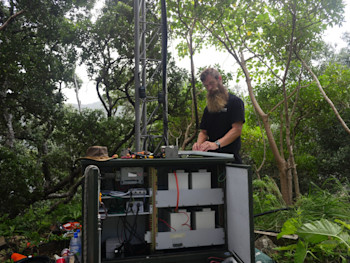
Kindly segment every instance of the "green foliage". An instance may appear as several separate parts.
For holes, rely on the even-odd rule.
[[[207,32],[203,31],[203,26],[201,26],[199,18],[201,17],[201,12],[198,1],[169,1],[167,4],[168,15],[170,23],[170,33],[171,37],[180,41],[176,47],[178,54],[180,58],[190,57],[200,52],[200,51],[206,44],[205,37],[206,39]]]
[[[302,214],[304,222],[313,220],[319,218],[325,218],[333,220],[337,219],[346,220],[350,217],[350,213],[349,192],[348,191],[349,183],[342,184],[334,178],[329,178],[322,186],[321,188],[312,182],[310,188],[308,195],[303,196],[297,200],[296,205],[302,208]]]
[[[65,194],[81,175],[74,163],[77,158],[85,155],[86,149],[92,145],[108,145],[110,155],[133,145],[133,62],[134,42],[132,1],[106,1],[106,6],[95,22],[86,20],[93,1],[11,1],[13,9],[1,2],[0,22],[6,21],[13,11],[27,10],[1,31],[0,60],[0,157],[0,197],[0,236],[25,235],[35,243],[62,237],[46,233],[52,224],[81,219],[81,188],[72,198],[50,211],[59,199],[48,199],[51,194]],[[293,53],[289,71],[285,72],[290,40],[294,38],[293,49],[309,61],[317,59],[314,69],[323,87],[348,124],[350,119],[349,105],[350,95],[348,84],[350,80],[349,61],[349,47],[336,54],[318,41],[326,26],[341,22],[343,5],[342,1],[298,1],[297,6],[294,1],[172,1],[168,2],[171,32],[184,39],[193,33],[191,41],[197,52],[210,43],[220,49],[228,47],[231,55],[248,54],[247,67],[255,85],[253,92],[264,111],[268,112],[272,131],[287,155],[284,139],[278,135],[286,133],[282,116],[283,104],[272,111],[273,107],[283,99],[281,80],[286,73],[285,89],[289,95],[300,85],[301,89],[288,99],[294,153],[303,195],[297,200],[293,209],[255,217],[255,229],[281,230],[285,234],[299,234],[300,241],[283,248],[288,262],[293,258],[297,262],[318,260],[322,262],[337,260],[347,254],[350,214],[348,184],[350,150],[348,137],[319,93],[315,84],[303,72]],[[192,111],[192,97],[188,73],[177,67],[174,61],[169,60],[168,72],[170,144],[182,143],[190,122]],[[108,113],[108,117],[101,111],[84,110],[80,112],[68,107],[63,107],[62,86],[71,82],[77,59],[87,63],[90,77],[100,84],[99,88]],[[264,166],[259,175],[270,175],[254,181],[254,214],[286,207],[275,180],[277,172],[270,149],[267,146]],[[243,132],[243,156],[247,163],[257,168],[264,159],[263,139],[266,135],[258,123],[251,103],[246,99],[246,122]],[[159,4],[148,0],[148,14],[153,22],[159,22]],[[156,74],[153,82],[148,84],[148,93],[156,97],[161,83],[160,74]],[[158,135],[162,135],[161,110],[152,119],[152,128]],[[199,114],[205,108],[205,91],[199,83],[197,91]],[[160,58],[159,44],[151,43],[147,55]],[[187,56],[190,50],[187,43],[181,42],[178,47],[179,56]],[[292,37],[291,26],[293,13],[297,15],[295,32]],[[226,83],[234,78],[225,68],[222,72]],[[148,41],[156,34],[156,29],[149,26]],[[156,66],[150,63],[146,73],[152,75]],[[11,142],[10,123],[13,129],[13,146],[7,145]],[[158,106],[156,101],[149,106],[150,112]],[[74,49],[75,45],[82,49],[81,55]],[[340,179],[327,181],[328,177]],[[193,31],[189,30],[193,22]]]
[[[261,179],[255,179],[253,182],[253,203],[254,215],[260,214],[269,211],[286,207],[279,189],[275,181],[270,177],[266,176]],[[288,211],[281,211],[277,213],[273,213],[260,216],[255,218],[254,223],[255,229],[272,230],[278,230],[281,228],[285,218],[293,212],[286,210]]]
[[[308,195],[300,198],[291,210],[287,211],[280,211],[273,214],[273,216],[265,215],[255,218],[255,229],[260,228],[279,231],[278,238],[280,238],[284,235],[299,235],[299,240],[294,243],[288,243],[276,249],[280,252],[276,255],[270,255],[275,258],[277,262],[314,262],[314,260],[321,262],[344,262],[350,251],[349,228],[350,208],[348,188],[349,184],[343,185],[334,179],[324,184],[322,189],[314,184]],[[266,196],[274,190],[267,186],[271,184],[270,179],[265,178],[262,180],[254,180],[254,188],[259,187],[266,193],[259,196]],[[254,192],[254,207],[261,207],[261,197],[258,202],[256,190]],[[271,207],[263,207],[265,211],[281,208],[274,202]],[[276,199],[280,195],[277,193]],[[258,213],[254,210],[254,214]]]
[[[48,201],[42,201],[30,206],[27,209],[23,209],[19,215],[14,218],[10,218],[8,214],[3,214],[0,218],[0,236],[4,236],[6,238],[10,238],[14,236],[19,236],[23,237],[27,242],[19,242],[16,247],[12,247],[13,252],[21,253],[28,248],[26,243],[29,242],[33,246],[38,246],[52,241],[67,240],[67,238],[63,232],[59,233],[58,229],[61,224],[73,221],[81,222],[82,219],[81,214],[81,197],[80,193],[68,204],[62,204],[52,213],[48,213],[51,203]]]
[[[284,210],[276,211],[271,214],[265,214],[254,218],[254,228],[280,232],[277,237],[281,246],[277,248],[278,254],[269,255],[279,262],[336,262],[346,262],[346,258],[350,252],[349,248],[350,244],[350,225],[349,221],[350,215],[349,188],[349,183],[343,184],[334,178],[330,178],[320,187],[315,184],[311,183],[309,192],[298,199],[293,207],[286,211]],[[254,215],[274,210],[280,209],[285,207],[278,188],[273,180],[269,177],[253,180],[253,199]],[[296,241],[281,240],[282,235],[298,235],[299,239]]]
[[[341,228],[341,225],[326,219],[317,220],[302,224],[298,220],[292,219],[294,220],[289,220],[285,223],[279,236],[280,237],[287,234],[298,234],[299,239],[296,245],[278,248],[278,250],[283,251],[287,250],[294,251],[293,258],[294,256],[294,262],[298,263],[307,262],[313,262],[315,259],[320,262],[332,262],[335,260],[342,259],[342,262],[346,262],[346,257],[350,255],[350,237],[348,229]]]
[[[17,144],[13,150],[3,146],[0,146],[0,157],[1,155],[0,168],[1,173],[0,180],[0,194],[2,198],[0,200],[0,214],[7,214],[13,216],[27,208],[27,199],[35,193],[39,193],[41,189],[41,180],[42,176],[37,164],[35,153],[25,147]]]

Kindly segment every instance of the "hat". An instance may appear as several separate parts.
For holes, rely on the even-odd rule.
[[[107,147],[103,146],[92,146],[87,149],[86,156],[82,158],[85,159],[89,159],[97,161],[105,161],[116,158],[115,156],[111,157],[108,156],[108,152]]]

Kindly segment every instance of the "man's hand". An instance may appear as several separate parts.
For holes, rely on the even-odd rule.
[[[206,151],[204,152],[211,150],[216,150],[218,149],[218,145],[214,142],[206,141],[202,143],[199,148],[200,151]]]
[[[201,145],[208,139],[207,132],[206,130],[201,130],[198,135],[198,138],[196,143],[194,143],[193,147],[192,145],[192,150],[195,151],[204,151],[202,150],[201,149]]]
[[[193,144],[192,149],[194,151],[200,151],[200,144],[196,142],[196,143]]]

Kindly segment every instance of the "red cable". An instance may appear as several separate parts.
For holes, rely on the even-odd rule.
[[[186,215],[187,217],[187,221],[181,225],[185,226],[184,225],[188,226],[191,231],[193,229],[191,227],[188,223],[190,218],[189,217],[188,213],[187,212],[183,212],[181,211],[178,213],[182,213]]]
[[[187,224],[189,220],[189,216],[187,212],[180,211],[179,213],[182,213],[186,215],[187,216],[187,220],[183,225]]]
[[[174,175],[176,180],[177,192],[177,200],[176,205],[175,212],[178,212],[179,203],[179,197],[180,193],[179,189],[178,178],[176,172],[177,171],[174,171]],[[185,212],[179,212],[180,213],[184,213],[187,217],[187,221],[183,224],[181,225],[185,225],[189,227],[190,229],[191,230],[192,230],[191,226],[188,224],[187,224],[189,220],[189,217],[187,213]]]
[[[175,170],[174,172],[174,175],[176,180],[177,192],[177,201],[175,211],[176,212],[178,211],[179,201],[179,194],[180,196],[179,187],[177,175]]]
[[[160,221],[167,225],[167,226],[175,231],[177,230],[171,226],[164,220],[160,218],[158,218]]]
[[[225,258],[215,257],[209,257],[208,260],[221,260],[221,261],[225,260]]]

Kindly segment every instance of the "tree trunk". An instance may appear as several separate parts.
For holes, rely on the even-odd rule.
[[[13,116],[10,112],[9,114],[8,108],[5,106],[2,115],[3,113],[3,117],[6,123],[7,129],[7,133],[5,143],[5,145],[11,148],[13,148],[15,139],[15,133],[14,131],[12,122]],[[0,103],[3,105],[6,105],[7,89],[7,82],[5,81],[3,88],[0,92]]]
[[[193,57],[194,53],[192,40],[192,36],[190,33],[190,39],[189,48],[190,52],[191,70],[191,80],[193,101],[195,120],[195,124],[196,132],[199,128],[199,119],[198,114],[197,99],[196,90],[195,71],[194,61]]]
[[[239,62],[242,69],[245,75],[249,94],[250,98],[252,102],[253,106],[258,114],[261,118],[265,129],[269,144],[275,159],[278,170],[279,170],[280,184],[282,196],[284,200],[287,205],[292,205],[292,200],[290,197],[288,189],[287,166],[287,162],[282,157],[279,151],[270,126],[269,121],[268,115],[262,110],[254,95],[253,89],[249,72],[246,66],[243,54],[241,54],[241,58]]]
[[[291,157],[291,166],[293,178],[295,193],[295,195],[297,199],[299,198],[301,194],[300,193],[300,188],[299,184],[298,175],[296,167],[296,165],[294,157],[294,152],[293,155]]]
[[[10,148],[12,148],[14,147],[15,135],[13,128],[12,122],[13,116],[10,112],[9,114],[7,109],[5,109],[3,113],[4,118],[6,122],[7,130],[7,134],[5,144],[7,146]]]
[[[74,72],[74,81],[75,91],[78,107],[79,113],[81,113],[81,103],[79,97],[79,88],[78,83],[76,78],[77,76]]]

